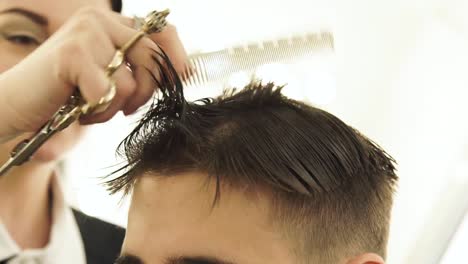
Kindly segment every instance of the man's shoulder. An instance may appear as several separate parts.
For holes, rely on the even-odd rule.
[[[84,245],[88,264],[92,264],[97,263],[102,264],[113,263],[120,253],[125,234],[125,229],[121,227],[87,215],[75,209],[72,210],[79,228]]]

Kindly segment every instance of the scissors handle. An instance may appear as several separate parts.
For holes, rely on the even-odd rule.
[[[58,111],[54,115],[32,138],[21,142],[12,150],[10,159],[0,168],[0,176],[5,175],[13,166],[19,166],[28,161],[33,154],[49,139],[55,134],[69,126],[83,115],[101,112],[108,108],[116,94],[116,83],[111,77],[124,62],[127,51],[146,34],[150,34],[161,31],[165,27],[167,23],[165,19],[169,13],[169,9],[162,12],[151,12],[146,18],[139,32],[116,52],[111,62],[105,70],[110,82],[110,87],[109,92],[96,103],[87,103],[83,98],[77,89],[75,94],[70,98],[69,102]]]
[[[68,103],[59,109],[47,123],[42,126],[42,128],[37,131],[32,138],[24,140],[17,144],[11,152],[9,160],[0,168],[0,176],[5,175],[13,166],[19,166],[28,161],[35,152],[48,140],[56,133],[66,128],[80,117],[82,113],[81,107],[84,103],[79,95],[75,94],[70,99]]]

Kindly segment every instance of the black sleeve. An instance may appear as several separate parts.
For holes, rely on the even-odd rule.
[[[116,260],[120,253],[126,230],[121,227],[111,224],[73,209],[73,212],[81,234],[84,245],[86,256],[87,264],[112,264]]]

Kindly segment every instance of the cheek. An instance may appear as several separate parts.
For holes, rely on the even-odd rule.
[[[70,150],[77,144],[84,134],[85,128],[76,123],[65,130],[55,135],[50,139],[36,152],[32,158],[32,162],[33,161],[41,163],[51,162],[59,160]],[[32,134],[28,134],[28,135],[20,139],[15,140],[8,143],[4,145],[0,146],[1,152],[9,153],[17,144],[23,140],[32,136]]]
[[[16,58],[10,54],[3,52],[0,48],[0,59],[1,57],[0,64],[0,74],[6,71],[11,68],[19,62],[20,60]]]
[[[69,127],[65,130],[55,135],[39,149],[33,158],[35,161],[46,162],[58,160],[60,159],[77,144],[84,134],[85,128],[77,123],[74,123]]]
[[[0,39],[0,59],[1,57],[0,64],[0,73],[4,72],[11,68],[20,62],[27,54],[19,54],[11,51],[4,42],[5,41]]]

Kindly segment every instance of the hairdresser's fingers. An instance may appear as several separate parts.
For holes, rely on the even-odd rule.
[[[131,28],[135,30],[139,30],[136,28],[135,27],[135,22],[134,18],[132,18],[122,15],[119,13],[114,12],[110,12],[109,14],[112,18],[120,23],[125,26],[129,28]]]
[[[162,52],[159,41],[168,48],[163,50],[168,56],[178,74],[189,74],[189,72],[186,68],[187,57],[186,52],[173,26],[171,26],[165,31],[150,36],[155,38],[155,40],[145,37],[143,38],[136,44],[134,49],[132,49],[128,52],[127,59],[135,70],[135,78],[137,81],[137,95],[125,106],[124,113],[128,115],[134,112],[150,98],[157,86],[156,81],[160,81],[159,71],[159,67],[166,67],[166,61],[163,61],[163,57],[158,54]],[[140,51],[148,51],[145,53]]]
[[[129,26],[131,19],[126,18],[117,14],[107,11],[100,10],[92,8],[86,8],[81,10],[74,19],[75,19],[74,23],[79,30],[91,31],[94,30],[102,35],[103,33],[110,41],[114,47],[119,48],[127,44],[139,31]],[[131,46],[126,55],[126,59],[133,65],[137,63],[140,64],[144,64],[148,67],[152,66],[149,54],[153,50],[158,50],[157,45],[152,41],[146,38],[142,38]],[[98,63],[106,66],[110,59],[109,57],[106,61],[99,59]],[[97,57],[101,57],[98,50],[94,49]]]
[[[131,71],[126,67],[120,67],[111,78],[115,80],[117,88],[117,93],[109,107],[103,112],[90,115],[84,117],[80,120],[82,124],[101,123],[107,121],[113,117],[117,112],[121,110],[129,99],[133,97],[136,91],[136,83],[134,79]]]
[[[97,17],[105,30],[116,47],[121,47],[127,44],[133,37],[139,33],[139,31],[133,28],[133,20],[114,13],[91,9],[90,11],[91,15]],[[141,39],[132,45],[126,54],[126,59],[132,66],[143,65],[149,68],[154,67],[154,63],[151,58],[151,53],[155,51],[159,51],[158,45],[153,41],[146,37],[142,37]],[[96,11],[98,14],[94,14]]]
[[[115,14],[112,12],[88,7],[80,10],[74,17],[74,23],[79,25],[83,25],[83,30],[93,30],[89,28],[86,28],[90,26],[102,28],[105,32],[104,32],[111,40],[115,47],[121,47],[127,43],[138,31],[129,26],[131,19],[125,17],[120,15]]]
[[[174,68],[179,75],[186,76],[192,74],[188,62],[186,51],[180,39],[175,26],[168,24],[161,32],[152,34],[148,37],[144,37],[137,42],[127,51],[126,60],[131,64],[133,68],[138,68],[143,67],[157,72],[157,65],[154,61],[155,58],[164,63],[159,56],[152,56],[156,53],[161,51],[160,46],[168,56]],[[109,33],[113,42],[118,47],[125,45],[131,38],[138,34],[138,30],[134,29],[134,20],[112,12],[107,12],[102,22],[104,26]],[[142,89],[144,94],[148,94],[149,88],[154,89],[154,85],[147,86],[152,83],[151,74],[142,74],[138,77],[145,80],[140,81],[144,86],[138,85],[138,89]]]
[[[141,39],[136,48],[131,50],[128,55],[127,58],[134,71],[134,77],[137,83],[137,88],[136,95],[125,105],[124,112],[127,115],[133,113],[149,99],[157,87],[155,80],[159,80],[158,67],[156,60],[160,60],[160,56],[156,54],[160,52],[159,48],[153,41],[146,37]],[[140,52],[142,51],[146,51],[146,53]]]
[[[138,88],[133,96],[127,102],[123,109],[124,114],[127,115],[134,113],[137,109],[146,103],[152,96],[156,88],[156,81],[151,78],[147,78],[148,75],[150,75],[149,70],[141,66],[134,68],[133,72],[134,76],[137,81]],[[157,78],[157,76],[154,77]]]
[[[136,77],[138,96],[142,94],[144,99],[148,99],[148,94],[152,93],[155,87],[151,71],[157,72],[157,64],[154,60],[154,55],[158,52],[160,52],[158,45],[152,40],[145,36],[135,43],[131,47],[126,53],[126,61],[130,64],[132,68],[137,69],[142,68],[150,70],[148,71],[139,71],[139,73]],[[117,47],[121,47],[125,44],[139,32],[129,26],[133,26],[133,21],[117,14],[107,13],[102,22],[109,33],[112,41]],[[141,99],[137,98],[131,105],[133,109],[135,106],[134,102],[138,102],[138,108],[143,103]]]
[[[148,100],[155,88],[155,85],[151,71],[156,69],[157,65],[152,56],[156,51],[160,51],[156,43],[148,38],[144,37],[132,45],[126,54],[126,61],[130,64],[133,69],[149,69],[149,71],[139,70],[135,77],[136,85],[136,91],[135,100],[130,99],[129,107],[135,110]],[[89,20],[93,20],[97,21],[102,29],[107,32],[108,37],[113,46],[118,48],[123,46],[139,32],[132,28],[133,24],[133,20],[124,17],[114,13],[91,9],[86,9],[82,15]],[[121,94],[125,96],[127,91],[126,86],[122,87],[118,84],[117,91],[117,96],[112,104],[109,108],[109,110],[97,115],[83,119],[83,123],[93,122],[93,123],[105,121],[114,114],[116,110],[121,110],[128,103],[122,99]],[[97,61],[105,68],[111,59],[98,59],[102,54],[96,54]],[[120,66],[119,71],[123,68],[125,66]],[[120,106],[121,109],[115,109]],[[128,110],[124,113],[129,113]]]
[[[158,64],[155,60],[162,62],[162,58],[156,54],[161,51],[155,41],[147,37],[143,37],[132,46],[126,53],[126,60],[134,70],[138,69],[134,76],[136,83],[135,97],[125,100],[127,90],[123,87],[118,86],[117,92],[117,96],[107,112],[91,117],[84,118],[83,122],[102,122],[107,120],[119,110],[118,107],[123,107],[126,114],[133,112],[150,98],[156,86],[154,79],[160,78],[151,72],[158,73]],[[133,24],[132,20],[116,14],[93,9],[86,9],[81,12],[79,22],[88,23],[88,25],[90,21],[98,23],[100,28],[105,31],[108,38],[114,47],[122,47],[139,32],[132,28]],[[153,36],[156,40],[166,47],[168,55],[180,73],[183,71],[186,54],[174,26],[170,26],[162,32]],[[108,64],[110,59],[104,59],[101,53],[95,50],[96,62],[104,67]]]
[[[77,84],[79,88],[80,86],[80,91],[85,100],[89,102],[97,102],[110,88],[111,84],[105,73],[100,66],[92,63],[90,63],[87,67],[83,67],[79,68],[77,76]]]
[[[148,37],[153,41],[158,44],[161,49],[165,51],[169,58],[173,66],[177,73],[181,75],[188,71],[188,58],[186,50],[181,41],[176,28],[174,25],[168,24],[161,32],[152,34]]]
[[[48,59],[55,61],[52,68],[50,71],[60,80],[65,83],[69,83],[74,87],[79,87],[80,90],[85,100],[89,102],[97,102],[106,94],[109,89],[110,84],[103,69],[95,60],[94,56],[86,51],[87,50],[77,41],[70,44],[65,44],[57,48],[56,57]]]
[[[143,37],[128,50],[126,56],[127,61],[134,67],[138,67],[142,66],[154,70],[156,65],[151,55],[158,51],[162,48],[169,58],[176,71],[179,75],[190,73],[188,65],[188,58],[187,53],[181,41],[176,28],[174,25],[168,24],[161,32],[152,34],[147,37]],[[120,47],[127,43],[138,31],[134,27],[134,20],[115,13],[108,13],[108,18],[113,18],[105,20],[105,26],[110,33],[113,41],[118,47]],[[144,83],[150,83],[147,79]]]
[[[127,60],[133,68],[134,67],[143,66],[147,68],[152,70],[156,69],[157,64],[154,60],[154,57],[157,57],[157,53],[160,53],[161,51],[157,44],[147,37],[143,37],[140,41],[135,44],[133,48],[128,51],[126,56]]]

